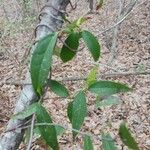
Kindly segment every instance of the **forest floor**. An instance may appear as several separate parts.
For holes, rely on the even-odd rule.
[[[90,133],[94,135],[94,137],[99,135],[103,132],[109,132],[116,140],[117,146],[119,150],[126,150],[127,148],[120,142],[118,135],[118,129],[121,122],[125,120],[130,128],[139,145],[142,150],[150,150],[150,74],[138,75],[138,72],[144,72],[150,69],[150,1],[148,0],[143,3],[139,2],[130,14],[121,24],[118,29],[118,34],[115,39],[116,46],[115,51],[111,52],[111,44],[113,37],[111,31],[101,34],[102,31],[113,25],[116,21],[116,17],[118,14],[118,8],[115,3],[110,0],[100,9],[99,14],[89,14],[90,18],[83,28],[87,29],[97,35],[102,46],[101,57],[98,63],[94,63],[94,62],[86,48],[78,53],[76,57],[70,62],[63,64],[59,58],[54,58],[53,77],[56,79],[72,77],[82,77],[88,74],[90,69],[96,64],[99,64],[99,74],[108,74],[108,76],[102,77],[102,79],[122,82],[127,84],[134,89],[133,91],[125,94],[120,94],[119,97],[122,102],[121,104],[115,106],[96,109],[94,98],[90,95],[88,95],[88,116],[81,131]],[[32,8],[33,4],[25,6],[15,0],[0,1],[0,35],[1,39],[0,44],[0,122],[0,134],[4,131],[5,127],[13,112],[14,107],[21,90],[21,85],[16,85],[16,82],[23,80],[27,70],[28,54],[32,44],[34,41],[34,30],[37,23],[37,13],[35,13],[40,11],[39,4],[37,4],[34,11]],[[68,126],[70,126],[66,111],[69,99],[61,99],[49,91],[45,97],[44,104],[52,116],[54,122]],[[77,141],[72,144],[71,132],[67,131],[59,138],[60,150],[79,150],[83,148],[81,135],[78,136]],[[86,13],[88,8],[87,4],[81,0],[78,4],[77,8],[69,13],[71,20],[73,20]],[[84,81],[66,81],[62,82],[68,87],[72,94],[79,90],[84,85]],[[94,149],[98,150],[102,149],[102,143],[93,137],[94,143]],[[41,150],[40,145],[42,147],[40,143],[36,142],[31,149],[37,149]],[[124,75],[124,73],[135,73],[132,75]],[[113,74],[120,74],[121,71],[121,75],[109,76]],[[115,58],[111,57],[115,54]]]

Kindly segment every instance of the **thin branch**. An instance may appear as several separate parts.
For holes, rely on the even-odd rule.
[[[77,5],[76,1],[74,7],[71,1],[72,0],[69,0],[69,3],[72,9],[72,10],[76,9]]]
[[[108,138],[103,138],[99,135],[97,136],[93,134],[85,132],[72,128],[68,127],[64,125],[53,123],[37,123],[33,126],[58,126],[63,128],[68,131],[72,132],[73,131],[78,133],[82,135],[83,136],[89,136],[96,139],[101,141],[103,139],[109,141],[114,141],[115,139],[116,138],[112,139]],[[28,126],[21,126],[17,128],[12,129],[11,131],[7,130],[6,132],[11,132],[12,130],[16,131],[14,130],[22,129],[20,130],[25,129],[26,129],[32,126],[30,125],[26,125]]]
[[[123,18],[116,23],[110,27],[106,29],[98,34],[96,35],[98,36],[105,33],[106,32],[110,31],[111,30],[122,23],[130,14],[134,9],[134,7],[136,3],[136,1],[132,6],[130,10],[129,9],[129,13],[128,11]],[[137,7],[136,6],[136,8],[137,8]]]
[[[110,65],[102,63],[99,64],[99,65],[107,68],[112,70],[113,71],[118,72],[120,70],[116,67],[111,67]]]
[[[130,76],[134,75],[132,76],[145,75],[150,75],[150,70],[148,70],[144,72],[125,72],[109,73],[107,75],[107,73],[99,75],[98,76],[99,80],[101,78],[108,78],[119,77],[126,76]],[[16,86],[25,85],[30,85],[31,83],[32,82],[21,81],[16,80],[12,81],[7,81],[1,82],[0,86],[1,85],[5,84],[12,85],[18,85]],[[58,81],[75,81],[86,80],[86,77],[87,75],[83,76],[69,77],[62,78],[60,79],[59,77]]]
[[[34,126],[35,120],[35,114],[33,114],[32,117],[31,125],[30,128],[31,126],[30,133],[30,137],[28,145],[27,150],[30,150],[32,145],[33,133]]]
[[[120,75],[120,77],[124,76],[128,76],[135,75],[133,76],[142,75],[146,75],[150,74],[150,69],[149,71],[143,72],[126,72],[114,73],[104,74],[98,75],[98,78],[103,78],[103,77],[107,78],[110,77],[108,78],[115,77],[119,77]],[[86,76],[82,76],[84,77],[76,77],[64,78],[60,81],[73,81],[86,80]]]
[[[117,51],[116,47],[117,43],[117,34],[118,36],[119,25],[115,27],[113,32],[113,36],[112,43],[110,51],[111,51],[111,54],[108,60],[108,65],[112,65],[114,63],[112,63],[116,55]],[[123,5],[121,0],[119,0],[119,9],[118,13],[117,22],[122,18],[122,12],[121,14],[123,6]]]

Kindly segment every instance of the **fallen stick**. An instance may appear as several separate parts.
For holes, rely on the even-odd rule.
[[[99,80],[101,78],[108,78],[127,76],[133,76],[146,75],[150,75],[150,70],[146,70],[148,71],[140,72],[125,72],[109,73],[107,75],[107,73],[99,75],[98,76]],[[21,81],[15,80],[11,81],[13,80],[9,81],[0,82],[2,83],[0,85],[6,84],[9,85],[14,85],[18,86],[25,85],[31,85],[31,82]],[[70,77],[60,78],[62,79],[58,78],[57,80],[62,81],[75,81],[86,80],[86,77],[87,75],[83,76]]]

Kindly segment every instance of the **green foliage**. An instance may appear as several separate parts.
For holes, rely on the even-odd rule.
[[[12,118],[15,119],[23,119],[27,117],[28,117],[34,113],[36,114],[37,122],[38,123],[45,123],[50,124],[48,123],[53,123],[51,118],[49,114],[47,112],[43,106],[38,103],[33,103],[35,104],[30,105],[27,109],[17,114]],[[57,135],[56,130],[54,125],[47,125],[43,126],[38,126],[38,128],[40,132],[41,135],[48,145],[54,149],[54,150],[58,150],[59,148],[58,149]]]
[[[79,45],[79,37],[80,39],[79,33],[75,32],[71,32],[65,41],[61,50],[60,56],[63,62],[66,62],[72,59],[75,55]]]
[[[69,24],[67,24],[67,25],[64,29],[63,31],[70,34],[72,32],[75,30],[77,30],[84,22],[88,20],[88,18],[86,17],[79,17],[81,18],[74,20],[76,21],[71,22],[66,18],[63,19],[67,22],[69,22]]]
[[[87,107],[85,93],[83,91],[79,91],[76,96],[75,96],[73,101],[70,103],[69,103],[68,107],[68,111],[67,111],[69,119],[72,125],[72,128],[78,130],[80,130],[81,127],[87,114]],[[77,132],[73,131],[73,135],[74,139],[77,134]]]
[[[59,57],[60,57],[61,48],[56,45],[54,50],[53,53],[55,55]]]
[[[91,138],[89,137],[91,136],[85,136],[84,139],[84,150],[94,150]]]
[[[54,150],[58,150],[59,148],[57,139],[57,135],[56,131],[55,126],[51,125],[53,126],[46,125],[48,126],[39,126],[39,128],[41,135],[48,145],[54,149]],[[53,123],[51,118],[50,116],[45,109],[45,108],[40,105],[38,105],[38,109],[36,113],[37,115],[37,122],[40,123]]]
[[[32,84],[35,90],[39,96],[43,96],[43,89],[47,86],[57,95],[61,97],[68,97],[69,93],[66,87],[57,81],[54,80],[48,79],[50,68],[52,71],[52,55],[55,54],[61,58],[63,62],[67,62],[71,60],[76,54],[79,46],[79,41],[82,37],[91,54],[95,61],[99,60],[101,49],[100,45],[97,39],[91,32],[84,30],[82,31],[80,27],[88,18],[82,17],[71,23],[67,18],[63,18],[70,24],[62,31],[69,34],[65,40],[61,49],[56,45],[57,39],[57,33],[53,33],[47,36],[40,40],[36,46],[35,50],[32,57],[31,64],[31,74]],[[73,100],[68,104],[67,113],[68,117],[72,126],[73,136],[74,141],[82,126],[87,115],[87,109],[86,96],[85,92],[89,91],[93,93],[98,97],[96,105],[97,108],[102,107],[115,105],[120,103],[119,99],[110,95],[116,94],[122,92],[127,92],[131,90],[127,85],[111,81],[97,81],[98,66],[95,66],[90,72],[86,80],[86,89],[78,91]],[[44,107],[37,103],[30,105],[27,109],[20,113],[17,114],[12,118],[17,119],[23,119],[30,116],[30,115],[35,114],[36,116],[37,123],[44,123],[44,125],[36,127],[40,133],[42,137],[49,146],[55,150],[59,149],[57,138],[57,136],[63,134],[64,128],[58,125],[57,126],[53,124],[51,116],[47,112]],[[119,131],[120,136],[125,145],[134,150],[138,148],[135,141],[131,135],[129,131],[124,124],[121,124]],[[102,142],[104,150],[116,150],[115,144],[113,140],[109,134],[102,134]],[[84,150],[94,150],[93,145],[90,136],[84,136]],[[99,5],[101,5],[103,1],[99,1]]]
[[[89,87],[89,88],[88,90],[92,92],[101,96],[102,97],[106,96],[110,96],[110,95],[122,92],[127,92],[131,90],[127,85],[111,81],[98,81],[94,83]]]
[[[57,95],[61,97],[65,97],[69,96],[69,93],[65,86],[58,82],[59,81],[52,80],[48,80],[48,85],[53,92]]]
[[[111,96],[110,96],[102,100],[101,100],[99,96],[98,97],[96,103],[96,108],[102,108],[103,107],[116,105],[121,103],[121,101],[117,98],[119,97]]]
[[[126,126],[124,122],[122,123],[121,124],[119,130],[119,135],[123,143],[129,148],[133,150],[139,150],[138,146],[135,140],[132,136],[129,130]]]
[[[87,87],[88,87],[97,81],[97,78],[98,66],[97,66],[93,67],[93,68],[88,75],[86,81]]]
[[[114,141],[110,135],[111,134],[102,134],[102,142],[103,150],[117,150],[116,146],[114,142]]]
[[[25,110],[18,113],[13,116],[12,115],[12,119],[15,119],[13,120],[18,119],[23,119],[28,117],[35,113],[36,113],[38,105],[38,103],[34,103],[34,104],[29,105]]]
[[[83,30],[82,33],[82,37],[84,41],[91,53],[93,58],[94,58],[94,61],[98,61],[98,60],[100,56],[100,49],[101,49],[98,41],[96,37],[91,33],[89,31]]]
[[[57,34],[55,33],[48,35],[38,42],[38,43],[35,50],[34,51],[31,62],[31,74],[32,84],[36,92],[41,95],[42,93],[43,88],[47,79],[50,69],[50,68],[52,64],[52,58],[53,50],[54,50],[57,38]]]
[[[63,127],[59,126],[55,126],[57,136],[61,136],[65,131],[65,129]]]
[[[79,27],[90,18],[86,17],[81,17],[75,21],[77,26]]]

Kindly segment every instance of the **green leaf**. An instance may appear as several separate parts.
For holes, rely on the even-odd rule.
[[[93,34],[88,31],[84,30],[83,32],[82,30],[82,37],[87,46],[91,53],[93,58],[94,58],[94,61],[98,61],[98,60],[100,56],[100,45],[97,39]]]
[[[117,150],[116,146],[113,139],[112,138],[109,134],[102,134],[102,142],[103,150]]]
[[[23,139],[23,143],[28,144],[30,140],[30,136],[31,128],[30,127],[26,129],[24,135]]]
[[[44,125],[46,126],[38,126],[40,131],[41,135],[48,145],[55,150],[59,150],[58,142],[57,139],[57,135],[56,131],[55,126],[51,125],[53,126],[47,125],[48,126]],[[39,104],[38,106],[37,115],[37,123],[53,123],[51,118],[49,114],[47,112],[44,107]]]
[[[129,148],[133,150],[139,150],[138,146],[135,140],[132,136],[129,130],[126,126],[124,122],[122,123],[121,124],[119,130],[119,135],[123,143]]]
[[[98,70],[98,66],[97,66],[93,67],[93,68],[88,75],[86,82],[88,87],[92,84],[96,82],[97,74]]]
[[[39,127],[37,126],[35,126],[33,131],[34,133],[34,137],[39,138],[41,137],[41,133]]]
[[[77,48],[78,50],[79,42],[79,37],[80,39],[79,33],[75,32],[71,32],[65,41],[63,46],[61,50],[60,56],[63,62],[66,62],[70,60],[75,56],[76,52]]]
[[[84,139],[84,150],[94,150],[91,138],[89,137],[91,136],[85,136]]]
[[[68,111],[67,111],[69,119],[72,125],[72,128],[78,130],[80,130],[81,127],[87,114],[87,110],[86,99],[85,95],[83,91],[79,91],[75,97],[73,102],[69,103],[68,107]],[[77,132],[73,132],[73,135],[74,139],[77,134]]]
[[[88,90],[92,92],[101,96],[101,97],[106,96],[110,96],[110,95],[122,92],[127,92],[131,90],[127,85],[111,81],[98,81],[94,83],[89,87],[89,88]]]
[[[55,33],[48,35],[39,41],[33,53],[30,69],[31,69],[31,74],[32,84],[36,92],[41,95],[44,84],[45,86],[45,80],[46,82],[50,69],[50,68],[52,64],[52,57],[53,51],[55,47],[57,39],[57,34]]]
[[[60,57],[61,48],[56,45],[54,50],[53,53],[55,55],[59,57]]]
[[[69,96],[68,90],[67,90],[65,86],[61,84],[57,81],[53,80],[48,80],[48,85],[53,92],[57,95],[61,97],[65,97]]]
[[[61,136],[65,131],[65,130],[62,126],[56,125],[55,124],[55,128],[57,136]],[[38,126],[37,125],[34,129],[34,133],[36,134],[36,137],[41,137],[41,133]],[[44,127],[45,127],[45,126],[44,125]]]
[[[119,98],[114,96],[111,96],[107,97],[107,98],[100,101],[97,101],[96,106],[96,108],[102,108],[103,107],[116,105],[121,103],[122,102],[118,99]]]
[[[70,22],[68,25],[67,23],[67,25],[63,30],[63,32],[70,34],[72,32],[73,32],[74,29],[78,28],[77,23],[76,25],[76,20],[72,22],[68,21],[70,20],[66,19],[66,22]]]
[[[55,127],[57,135],[58,136],[62,135],[64,133],[65,129],[63,127],[59,126],[56,125]]]
[[[18,113],[12,116],[12,119],[24,119],[30,116],[35,113],[36,113],[37,107],[38,107],[38,103],[34,103],[34,104],[29,105],[26,109],[21,112]]]
[[[82,17],[84,16],[81,17],[75,21],[77,26],[81,26],[81,25],[90,18],[86,17]]]
[[[52,119],[51,118],[47,112],[44,107],[37,103],[33,103],[35,104],[30,105],[28,108],[23,111],[19,113],[14,116],[13,115],[13,119],[23,119],[30,116],[34,113],[36,114],[37,118],[37,123],[52,123]],[[55,150],[59,150],[58,145],[57,139],[57,135],[56,131],[55,126],[51,125],[53,126],[47,125],[48,126],[44,125],[46,126],[37,126],[36,129],[37,127],[40,131],[40,133],[43,138],[49,146],[53,148]]]
[[[73,101],[68,104],[67,113],[69,119],[72,124],[73,112]]]
[[[67,22],[70,22],[68,25],[67,23],[67,25],[64,29],[63,31],[67,33],[70,33],[77,28],[79,28],[83,23],[89,19],[89,17],[82,17],[84,16],[80,17],[80,18],[75,20],[72,22],[71,23],[67,18],[65,18],[63,19]]]

